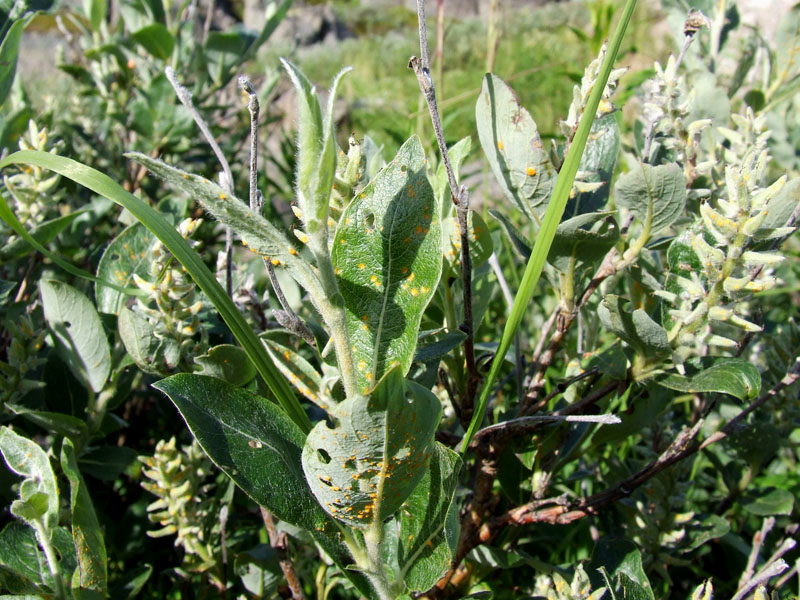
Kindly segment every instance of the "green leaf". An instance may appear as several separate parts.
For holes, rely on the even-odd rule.
[[[321,375],[307,360],[293,350],[267,338],[262,338],[270,356],[278,368],[289,381],[301,394],[324,410],[331,408],[326,404],[321,392],[323,387]]]
[[[626,538],[608,536],[602,538],[595,544],[590,562],[586,570],[591,580],[593,588],[601,587],[605,582],[597,570],[602,568],[606,570],[611,580],[615,582],[619,581],[625,591],[629,589],[638,595],[630,597],[637,599],[656,600],[648,579],[643,569],[641,553],[635,543]]]
[[[524,236],[507,218],[498,211],[494,209],[490,209],[489,214],[503,225],[503,229],[519,256],[525,260],[529,260],[531,256],[531,248]]]
[[[78,462],[81,472],[104,481],[113,481],[132,464],[137,463],[138,454],[134,449],[124,446],[101,446],[83,454]]]
[[[789,515],[792,513],[794,501],[794,495],[788,490],[777,488],[767,488],[753,491],[747,494],[743,500],[742,505],[744,509],[753,514],[760,516],[783,515]]]
[[[82,293],[65,283],[55,280],[41,280],[39,284],[41,297],[46,320],[53,335],[63,353],[63,357],[75,372],[80,372],[92,390],[98,392],[102,390],[110,374],[111,360],[110,351],[103,327],[98,314],[90,300]]]
[[[319,502],[329,514],[350,526],[365,529],[381,523],[397,511],[426,473],[433,444],[433,437],[441,411],[439,400],[428,390],[413,382],[404,381],[402,371],[395,367],[381,381],[370,396],[349,397],[330,412],[335,426],[331,429],[326,422],[317,423],[308,436],[302,455],[302,463],[306,481]]]
[[[101,25],[105,20],[107,11],[107,4],[105,0],[83,0],[83,12],[89,20],[92,30],[99,33]]]
[[[534,293],[551,245],[571,191],[580,162],[603,91],[622,43],[623,37],[636,5],[636,0],[627,0],[624,7],[596,81],[556,182],[552,197],[537,235],[531,257],[527,264],[510,314],[503,330],[502,336],[476,405],[474,413],[461,445],[461,453],[466,452],[475,434],[482,423],[488,406],[488,401],[504,360]]]
[[[146,318],[123,306],[119,312],[117,324],[120,338],[126,350],[131,358],[142,371],[152,374],[160,374],[159,365],[163,364],[169,367],[174,367],[179,361],[179,350],[174,340],[155,336],[156,326]]]
[[[22,416],[25,419],[45,429],[50,432],[77,440],[82,440],[86,439],[87,433],[87,427],[84,420],[73,416],[57,412],[41,411],[34,410],[22,405],[6,403],[5,407],[14,414]]]
[[[0,169],[12,164],[31,164],[52,170],[123,206],[158,237],[175,258],[181,263],[218,311],[225,322],[285,411],[304,432],[310,430],[311,424],[288,385],[271,362],[262,345],[233,303],[197,254],[189,246],[171,224],[166,221],[151,207],[125,190],[105,175],[75,161],[43,152],[21,151],[8,156],[0,161]],[[0,218],[19,224],[4,202],[0,202]],[[80,270],[52,255],[60,266],[84,276]]]
[[[512,202],[532,221],[540,223],[553,192],[557,174],[543,145],[535,122],[526,109],[522,107],[512,89],[500,78],[492,74],[486,74],[476,106],[476,116],[479,139],[496,179],[508,199]]]
[[[203,355],[194,358],[194,362],[202,368],[198,374],[207,375],[221,379],[235,386],[243,386],[252,380],[257,374],[255,369],[244,351],[237,346],[229,344],[223,344],[211,348]]]
[[[137,153],[128,153],[127,157],[143,165],[155,174],[201,204],[206,211],[238,234],[246,246],[266,259],[271,260],[276,267],[285,268],[299,284],[312,293],[321,296],[323,292],[316,276],[308,263],[300,258],[288,238],[266,219],[255,213],[242,201],[225,193],[221,187],[207,179],[185,172],[145,155]]]
[[[339,566],[348,578],[362,591],[370,589],[364,578],[345,569],[352,560],[337,534],[338,526],[322,509],[312,494],[301,467],[301,455],[306,436],[278,407],[266,400],[218,379],[201,375],[179,374],[157,382],[154,386],[169,396],[180,412],[195,437],[211,460],[257,503],[274,513],[277,518],[307,530]]]
[[[67,438],[61,448],[61,466],[70,484],[70,500],[72,532],[78,563],[77,577],[73,577],[73,590],[78,589],[96,593],[97,597],[104,598],[107,590],[106,547],[89,492],[78,469],[74,446]]]
[[[413,136],[401,147],[396,156],[348,206],[340,219],[334,238],[331,259],[337,275],[338,285],[345,302],[347,326],[359,390],[365,393],[395,365],[399,364],[403,375],[408,372],[413,358],[419,327],[424,310],[435,292],[442,270],[442,235],[438,208],[425,173],[425,156],[419,137]]]
[[[492,237],[486,224],[477,212],[470,210],[467,214],[469,248],[473,269],[477,268],[487,261],[494,250]],[[461,244],[461,237],[459,224],[456,216],[451,216],[443,220],[443,228],[445,239],[445,259],[451,269],[460,268]]]
[[[429,468],[400,511],[397,520],[399,548],[398,557],[402,578],[410,591],[425,591],[431,588],[453,564],[459,532],[458,509],[453,500],[462,464],[458,454],[437,442],[434,446]]]
[[[258,504],[267,508],[280,519],[309,530],[324,524],[323,514],[305,482],[300,462],[301,449],[305,440],[304,435],[278,407],[266,400],[219,379],[202,375],[178,374],[153,384],[155,388],[167,394],[178,409],[197,440],[215,464]]]
[[[655,166],[642,163],[629,172],[619,177],[615,188],[617,204],[627,208],[642,222],[649,236],[671,225],[683,212],[686,201],[686,184],[682,168],[676,163]]]
[[[730,523],[724,518],[717,515],[709,515],[701,521],[694,521],[686,527],[686,546],[681,552],[686,553],[698,548],[710,540],[721,538],[730,532]]]
[[[649,357],[670,355],[671,349],[666,330],[650,318],[648,314],[642,309],[637,309],[630,313],[623,309],[621,300],[618,296],[610,294],[604,297],[597,309],[597,314],[604,326],[634,348],[637,353]]]
[[[42,519],[45,528],[49,530],[57,527],[59,505],[56,481],[48,457],[38,444],[13,432],[9,427],[5,426],[0,429],[0,450],[9,468],[15,473],[24,477],[18,491],[19,497],[11,506],[11,513],[26,520],[26,517],[18,514],[18,509],[24,510],[29,516],[31,508],[40,513],[34,520]]]
[[[67,215],[55,218],[41,223],[31,228],[28,234],[41,244],[47,244],[72,223],[77,217],[82,215],[84,211],[77,211]],[[0,261],[8,261],[20,258],[26,255],[33,249],[24,238],[15,238],[12,242],[4,245],[0,250]]]
[[[548,262],[561,272],[566,273],[573,262],[573,268],[579,264],[586,264],[591,265],[601,261],[607,252],[612,248],[619,238],[619,230],[613,218],[607,213],[585,213],[562,222],[558,227],[547,258]]]
[[[424,337],[420,336],[420,342],[416,350],[414,357],[414,362],[427,362],[437,360],[448,354],[465,340],[467,336],[463,331],[458,329],[438,335],[438,333]]]
[[[117,598],[125,600],[131,600],[138,597],[153,572],[153,567],[148,564],[136,567],[125,572],[123,580],[119,582],[112,588],[110,598]]]
[[[687,363],[687,375],[670,374],[656,379],[657,383],[667,388],[688,393],[698,393],[715,392],[728,394],[742,400],[753,399],[759,395],[761,387],[761,376],[756,366],[747,360],[736,358],[706,358],[695,364]]]
[[[166,27],[160,23],[151,23],[131,34],[131,38],[144,48],[147,52],[157,59],[166,60],[170,58],[173,52],[175,45],[175,39]]]
[[[4,104],[11,90],[15,78],[20,41],[24,30],[34,17],[34,15],[30,14],[14,22],[9,29],[5,36],[0,47],[0,105]]]
[[[49,573],[45,558],[39,547],[34,530],[28,526],[16,520],[7,524],[0,533],[0,564],[10,570],[21,578],[38,586],[44,582],[43,573]]]
[[[97,277],[101,280],[110,282],[118,286],[127,287],[132,283],[134,274],[144,278],[149,278],[152,261],[152,250],[157,238],[139,222],[126,229],[111,241],[100,260],[97,269]],[[96,284],[95,293],[98,311],[103,313],[118,314],[123,306],[126,298],[120,291],[100,284]]]
[[[452,195],[445,196],[449,188],[449,181],[443,160],[437,168],[436,173],[431,182],[437,204],[443,207],[442,215],[451,215],[454,211],[454,206],[452,200]],[[472,142],[470,136],[462,139],[448,149],[448,155],[457,182],[460,178],[460,171],[462,164],[471,151]]]
[[[580,180],[585,183],[603,183],[602,187],[594,191],[589,192],[577,193],[574,199],[570,199],[565,210],[565,215],[572,216],[599,211],[605,208],[610,194],[610,181],[614,172],[620,144],[620,132],[615,113],[611,113],[594,121],[581,162],[579,169],[584,174]]]

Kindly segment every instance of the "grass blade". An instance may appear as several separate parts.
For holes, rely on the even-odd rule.
[[[70,159],[39,151],[19,151],[0,161],[0,169],[12,164],[29,164],[52,170],[101,195],[124,207],[149,229],[187,270],[192,278],[214,305],[280,404],[292,420],[306,433],[311,430],[311,423],[288,384],[272,362],[261,342],[245,321],[225,292],[197,254],[171,225],[154,209],[128,192],[103,173]]]
[[[503,334],[468,429],[461,446],[461,454],[465,453],[472,439],[483,421],[490,393],[511,343],[535,290],[551,245],[568,199],[602,94],[623,40],[624,34],[636,4],[636,0],[627,0],[622,16],[610,44],[597,81],[594,86],[587,105],[557,180],[555,188],[541,227],[537,235],[531,257],[528,262],[509,317],[504,329]]]

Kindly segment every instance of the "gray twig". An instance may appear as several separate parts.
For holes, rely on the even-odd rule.
[[[256,90],[251,81],[245,76],[240,76],[238,82],[240,89],[248,94],[248,109],[250,117],[250,144],[249,199],[250,210],[261,215],[264,199],[257,186],[258,160],[258,119],[260,111],[260,106]],[[264,262],[270,282],[282,309],[273,311],[274,318],[283,326],[312,345],[316,343],[313,334],[296,314],[286,299],[271,263],[265,257]]]
[[[221,186],[229,196],[233,196],[233,179],[231,170],[227,160],[213,136],[207,124],[193,104],[191,93],[178,81],[176,73],[172,67],[168,66],[164,70],[179,99],[189,112],[217,158],[223,170],[223,174],[220,179]],[[232,284],[232,252],[233,238],[231,228],[226,226],[226,291],[229,297],[233,295]]]
[[[740,588],[746,584],[752,577],[755,571],[755,566],[758,560],[761,548],[768,534],[775,525],[775,517],[769,517],[764,519],[760,531],[754,534],[751,549],[745,569],[742,573],[737,587]]]
[[[766,583],[770,579],[779,575],[790,567],[783,559],[781,559],[766,566],[743,587],[739,589],[735,596],[730,600],[742,600],[747,597],[752,590],[758,586]]]
[[[288,548],[288,538],[286,532],[278,532],[275,523],[273,515],[264,507],[260,507],[263,521],[267,530],[270,546],[275,549],[279,559],[279,564],[292,594],[292,600],[305,600],[305,596],[300,581],[297,576]]]
[[[435,88],[430,71],[424,0],[417,0],[417,7],[420,47],[420,57],[411,57],[408,64],[415,74],[428,107],[439,149],[447,175],[453,202],[456,206],[461,238],[461,265],[464,299],[464,322],[460,327],[467,335],[464,344],[468,375],[466,396],[461,403],[462,419],[468,423],[472,416],[475,395],[479,379],[475,361],[473,321],[472,314],[471,263],[469,251],[468,214],[469,198],[465,186],[459,187],[449,156],[445,141],[441,120],[436,101]]]

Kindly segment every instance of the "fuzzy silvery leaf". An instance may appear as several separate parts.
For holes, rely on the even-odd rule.
[[[396,512],[426,474],[434,442],[433,437],[441,411],[440,402],[429,390],[413,382],[404,381],[400,368],[394,368],[382,380],[369,396],[359,396],[347,399],[331,410],[332,428],[325,422],[319,422],[309,434],[302,455],[302,463],[308,485],[319,502],[330,515],[351,526],[366,529],[381,523]]]
[[[307,232],[311,234],[326,227],[329,202],[336,170],[336,145],[333,128],[333,106],[339,81],[346,70],[339,73],[335,79],[329,94],[327,111],[323,114],[315,88],[301,71],[289,61],[282,59],[282,64],[289,74],[296,89],[298,97],[298,117],[299,121],[298,136],[298,161],[297,178],[299,207],[303,215]]]
[[[11,503],[11,513],[29,523],[41,522],[48,531],[57,526],[59,509],[58,490],[54,474],[47,455],[38,444],[16,433],[10,427],[1,427],[0,432],[0,450],[9,469],[24,478],[19,487],[18,499]]]
[[[270,510],[277,518],[307,530],[360,590],[370,590],[360,574],[349,571],[346,567],[352,560],[347,550],[336,534],[339,529],[316,501],[305,479],[301,465],[301,455],[306,436],[276,404],[215,378],[199,375],[179,374],[157,382],[154,386],[169,396],[180,412],[195,437],[212,461],[258,504]]]
[[[175,366],[179,359],[179,351],[174,341],[165,338],[160,340],[155,334],[155,326],[146,318],[123,306],[119,312],[119,316],[117,322],[120,338],[129,355],[140,369],[147,373],[158,374],[163,366]]]
[[[110,374],[111,364],[110,350],[100,318],[92,303],[83,293],[61,281],[42,279],[39,285],[46,320],[54,338],[68,363],[75,373],[80,373],[92,391],[98,392],[102,390]]]
[[[682,214],[686,201],[686,185],[682,168],[674,163],[656,166],[641,163],[620,177],[615,187],[617,204],[627,208],[640,220],[651,235],[669,226]]]
[[[637,309],[628,313],[622,306],[622,301],[618,296],[609,294],[604,297],[597,309],[597,313],[603,325],[633,347],[637,353],[648,356],[659,356],[668,355],[671,351],[666,330],[652,319],[643,309]]]
[[[396,156],[348,206],[341,217],[335,234],[331,256],[339,288],[345,302],[347,326],[359,391],[366,394],[394,365],[401,365],[403,375],[408,372],[414,354],[420,322],[424,311],[435,291],[442,272],[442,233],[438,207],[426,175],[424,151],[418,137],[414,136],[401,147]]]
[[[435,174],[432,178],[432,184],[437,202],[441,203],[443,216],[449,215],[454,211],[454,207],[451,194],[447,194],[449,187],[448,175],[443,160],[439,165]],[[470,136],[462,139],[448,149],[448,154],[455,177],[458,182],[460,179],[460,172],[462,164],[471,151],[472,144]]]
[[[529,219],[538,223],[543,217],[554,188],[557,174],[543,145],[535,122],[526,109],[522,107],[512,89],[498,77],[488,73],[484,78],[481,92],[476,105],[476,116],[479,139],[497,181],[508,199],[515,204]]]
[[[239,199],[228,194],[218,185],[209,180],[194,174],[188,173],[140,153],[128,153],[127,157],[144,166],[158,176],[200,203],[206,211],[238,234],[245,245],[271,262],[277,267],[286,269],[299,284],[313,294],[321,297],[323,293],[316,276],[308,263],[300,257],[289,239],[271,223],[253,211]]]
[[[404,503],[395,522],[388,525],[398,527],[398,561],[404,581],[410,591],[424,591],[432,587],[453,564],[459,532],[458,511],[453,502],[462,462],[458,454],[436,442],[428,470],[409,498]]]

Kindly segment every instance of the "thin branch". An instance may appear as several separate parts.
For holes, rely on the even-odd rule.
[[[263,197],[258,189],[257,183],[258,163],[258,121],[260,110],[260,106],[256,90],[251,81],[245,76],[240,76],[238,82],[240,89],[248,95],[248,108],[250,119],[249,205],[251,210],[260,215],[263,205]],[[276,275],[273,266],[265,257],[264,263],[270,282],[282,309],[273,311],[274,317],[282,326],[303,339],[311,345],[315,345],[315,339],[312,333],[294,311],[286,299]]]
[[[260,507],[262,517],[268,533],[269,541],[271,547],[276,550],[279,560],[279,564],[292,594],[292,600],[305,600],[305,596],[291,560],[288,550],[288,539],[285,532],[278,532],[272,514],[263,507]]]
[[[742,600],[747,597],[752,590],[758,586],[766,583],[770,579],[779,575],[789,568],[788,564],[782,559],[781,559],[765,567],[742,588],[735,594],[731,600]]]
[[[548,415],[520,417],[486,427],[476,433],[472,443],[474,444],[480,436],[486,436],[502,432],[504,435],[514,436],[527,432],[531,425],[537,426],[541,424],[556,422],[586,422],[604,425],[618,424],[622,422],[616,415],[608,414],[601,415]]]
[[[223,174],[220,178],[221,186],[229,196],[233,196],[233,179],[231,170],[227,160],[213,136],[207,124],[193,104],[191,93],[179,83],[176,73],[172,67],[168,66],[164,70],[179,99],[189,112],[214,153],[223,170]],[[232,255],[233,237],[231,228],[226,226],[226,291],[229,297],[233,295],[232,284]]]
[[[461,236],[461,269],[463,281],[464,303],[464,322],[460,327],[467,335],[464,345],[468,375],[466,396],[461,403],[462,417],[468,423],[472,416],[475,395],[478,387],[479,376],[475,362],[472,311],[471,262],[469,251],[468,216],[469,198],[465,187],[459,188],[446,145],[441,120],[437,106],[434,83],[431,77],[427,37],[424,0],[417,0],[417,8],[420,48],[420,58],[411,56],[408,65],[415,73],[422,93],[427,103],[440,153],[447,175],[453,202],[456,206]]]
[[[751,551],[749,555],[745,570],[743,571],[738,584],[737,589],[741,589],[752,577],[755,572],[755,567],[759,557],[761,548],[768,534],[775,525],[775,517],[769,517],[764,519],[761,529],[754,534],[751,546]]]

